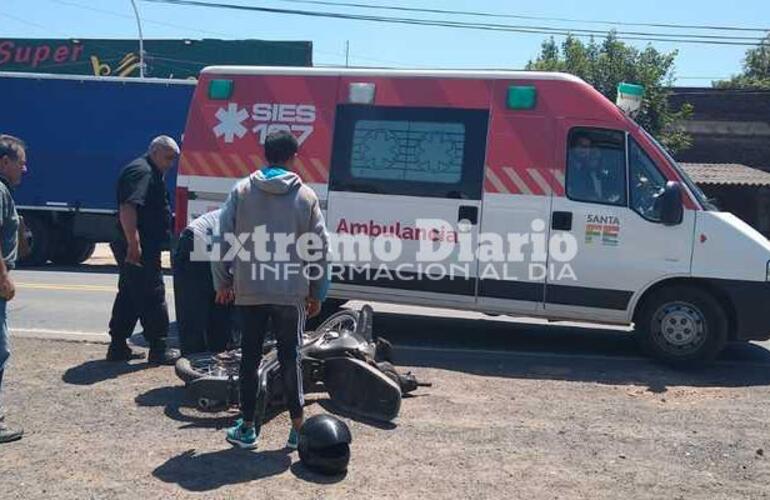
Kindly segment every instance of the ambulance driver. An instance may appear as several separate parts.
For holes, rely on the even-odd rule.
[[[573,134],[570,139],[570,147],[567,172],[567,193],[570,198],[579,201],[618,205],[625,205],[624,146],[622,140],[622,134],[605,131],[580,131]]]

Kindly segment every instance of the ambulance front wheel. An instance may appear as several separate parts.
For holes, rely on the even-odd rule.
[[[712,362],[724,348],[728,337],[728,318],[723,308],[715,298],[703,290],[686,286],[677,286],[661,289],[642,303],[635,317],[635,327],[634,334],[642,348],[649,354],[659,360],[671,365],[686,367],[702,365]]]

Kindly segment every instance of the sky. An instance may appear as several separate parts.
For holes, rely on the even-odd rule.
[[[271,13],[243,12],[188,6],[165,5],[137,0],[145,38],[200,38],[290,40],[312,41],[314,63],[321,65],[345,65],[346,45],[350,44],[348,64],[354,66],[521,69],[537,54],[546,34],[483,31],[391,24],[324,18],[313,18]],[[300,4],[289,0],[219,0],[226,3],[277,8],[399,17],[416,17],[458,21],[557,27],[561,29],[586,29],[609,30],[613,26],[587,22],[600,21],[731,26],[770,29],[770,2],[757,0],[737,0],[733,3],[692,0],[649,0],[637,3],[614,0],[572,1],[540,0],[530,2],[493,0],[338,0],[369,5],[385,5],[575,19],[581,22],[464,17],[434,14],[378,11],[358,8]],[[0,5],[0,33],[4,37],[42,38],[136,38],[137,26],[130,0],[1,0]],[[682,86],[709,86],[712,80],[726,78],[738,73],[747,47],[660,42],[628,41],[641,49],[649,43],[661,52],[680,51],[676,60],[676,84]],[[665,33],[677,31],[651,27],[617,26],[619,30]],[[753,32],[709,32],[709,34],[756,37],[762,34]],[[707,33],[690,29],[679,29],[679,33]]]

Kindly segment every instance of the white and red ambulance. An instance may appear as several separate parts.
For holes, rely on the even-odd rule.
[[[294,168],[319,195],[330,231],[374,238],[386,233],[399,240],[401,252],[392,259],[381,259],[376,264],[391,268],[418,263],[423,239],[452,242],[458,249],[442,257],[441,265],[454,264],[466,271],[441,275],[417,266],[388,277],[352,272],[334,278],[330,297],[464,309],[489,313],[620,324],[633,324],[642,344],[660,359],[687,364],[715,358],[727,341],[770,338],[770,243],[740,219],[715,210],[662,147],[620,109],[579,78],[565,74],[524,72],[376,70],[329,68],[208,67],[202,72],[188,117],[177,183],[177,230],[194,217],[221,204],[236,181],[265,165],[261,145],[268,133],[282,129],[296,134],[301,151]],[[476,247],[461,249],[460,239]]]

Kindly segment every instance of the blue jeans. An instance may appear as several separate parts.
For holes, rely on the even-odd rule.
[[[0,421],[3,416],[2,393],[2,386],[3,372],[7,361],[10,356],[9,334],[6,315],[7,307],[7,301],[0,298]]]
[[[10,354],[9,334],[7,322],[7,300],[0,298],[0,371],[3,371]]]

